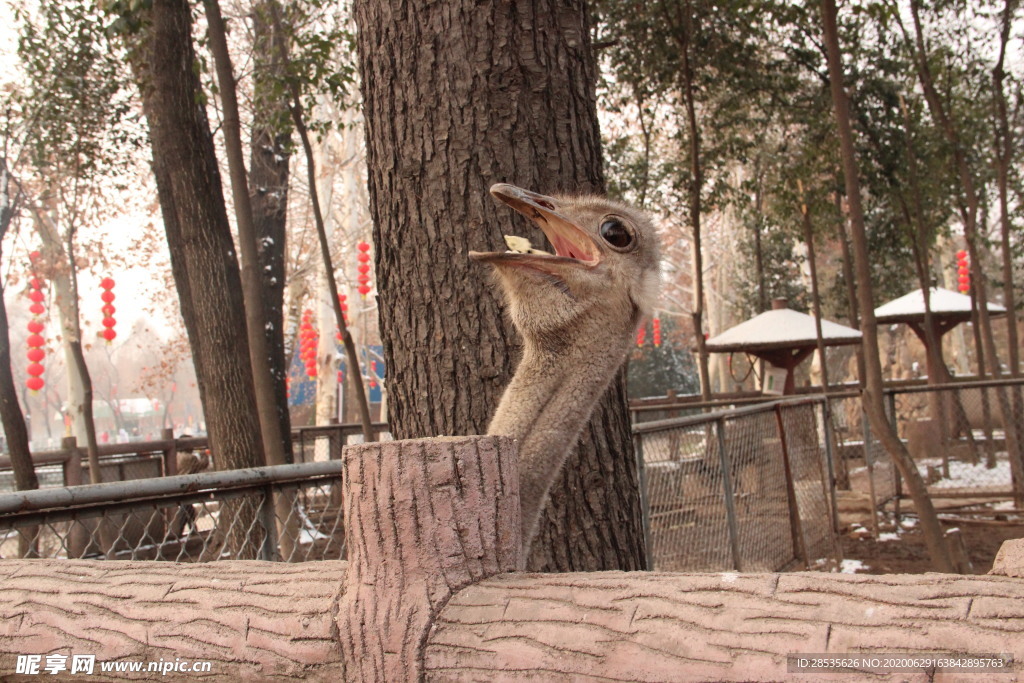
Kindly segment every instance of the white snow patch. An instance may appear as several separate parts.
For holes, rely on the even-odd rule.
[[[734,583],[738,578],[738,574],[734,572],[724,572],[720,575],[723,582],[728,583]]]
[[[839,568],[840,573],[854,574],[861,570],[867,570],[869,567],[860,560],[850,559],[843,559]]]
[[[899,533],[891,532],[880,533],[877,540],[881,542],[888,541],[895,541],[899,540]]]
[[[930,485],[932,489],[968,488],[983,485],[994,485],[1012,482],[1009,460],[998,460],[994,468],[989,468],[982,462],[975,464],[956,461],[950,461],[948,465],[950,475]],[[927,477],[928,466],[942,466],[942,459],[933,458],[919,461],[918,468],[923,477]]]

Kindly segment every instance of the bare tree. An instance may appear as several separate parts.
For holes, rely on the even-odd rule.
[[[857,282],[857,301],[863,337],[863,353],[865,369],[862,403],[874,434],[880,440],[903,477],[920,519],[926,543],[936,571],[953,572],[954,568],[935,510],[923,480],[911,456],[894,431],[886,417],[883,396],[883,383],[874,310],[873,292],[857,162],[847,96],[843,84],[844,80],[838,32],[835,0],[821,0],[822,21],[834,115],[839,138],[849,213],[854,269]]]

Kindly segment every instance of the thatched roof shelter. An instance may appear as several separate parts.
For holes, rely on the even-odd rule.
[[[817,331],[814,317],[787,308],[785,300],[776,300],[773,304],[773,309],[760,314],[708,340],[705,345],[709,352],[744,352],[762,359],[774,366],[786,370],[786,375],[783,393],[792,393],[795,388],[793,370],[817,348]],[[822,338],[825,346],[859,344],[862,338],[861,331],[827,320],[821,320]]]
[[[874,310],[877,324],[907,324],[918,337],[926,349],[927,371],[930,383],[940,383],[950,380],[944,363],[937,365],[928,349],[927,336],[924,329],[925,311],[923,291],[920,288],[880,306]],[[929,302],[932,314],[933,330],[940,347],[936,355],[938,360],[942,358],[941,347],[942,337],[959,324],[971,320],[972,312],[972,301],[970,296],[933,286],[930,291]],[[1006,310],[1003,306],[989,302],[988,309],[990,316],[997,317],[1006,315]]]

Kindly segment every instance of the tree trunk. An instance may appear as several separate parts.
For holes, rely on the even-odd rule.
[[[604,187],[594,89],[596,66],[590,47],[588,17],[582,0],[558,3],[536,0],[411,4],[393,0],[360,0],[354,4],[367,132],[368,182],[376,248],[380,324],[388,370],[390,424],[395,437],[483,433],[513,372],[519,345],[487,268],[469,262],[467,251],[504,249],[502,233],[538,234],[494,204],[487,191],[493,183],[506,181],[544,193],[601,192]],[[555,485],[529,567],[553,570],[637,569],[642,566],[644,551],[638,490],[622,376],[607,392]]]
[[[292,77],[289,81],[289,109],[295,130],[300,139],[306,161],[308,187],[312,211],[318,239],[330,300],[334,311],[336,325],[341,336],[352,378],[350,384],[359,412],[364,442],[375,441],[365,389],[361,381],[357,381],[360,367],[354,343],[342,310],[330,251],[323,212],[319,198],[316,169],[311,141],[306,124],[299,82]],[[283,35],[285,25],[277,0],[269,0],[268,4],[276,30]],[[290,65],[288,54],[282,43],[278,47],[278,54],[287,73]]]
[[[153,152],[153,166],[181,309],[189,337],[215,466],[221,470],[264,465],[259,421],[257,415],[238,264],[225,209],[213,143],[202,101],[192,44],[190,5],[182,0],[155,0],[149,13],[150,23],[135,51],[133,66],[140,86]],[[246,528],[245,519],[237,521],[240,528]]]
[[[244,295],[244,310],[255,398],[266,464],[273,465],[286,463],[280,424],[279,407],[275,399],[275,382],[271,369],[270,353],[266,340],[267,327],[274,324],[266,319],[263,291],[263,279],[258,270],[259,265],[257,237],[255,231],[246,169],[244,163],[235,78],[228,48],[224,23],[217,0],[205,0],[209,47],[214,59],[223,111],[223,136],[228,163],[242,262],[241,279]]]
[[[28,431],[18,396],[11,363],[11,350],[9,324],[4,297],[4,288],[0,282],[0,419],[5,437],[16,489],[20,491],[38,489],[39,485],[31,455]],[[10,193],[10,178],[5,157],[0,157],[0,257],[2,257],[2,243],[7,234],[15,212],[15,203]],[[36,557],[38,552],[35,529],[29,527],[20,541],[19,556],[24,557]]]
[[[285,461],[292,462],[291,424],[287,400],[287,359],[285,354],[284,299],[286,280],[285,261],[287,237],[286,229],[291,133],[289,126],[287,102],[279,94],[280,83],[285,77],[284,65],[278,56],[279,52],[287,49],[286,38],[275,28],[268,0],[260,0],[253,9],[254,55],[253,76],[254,108],[250,147],[249,193],[253,216],[253,226],[257,247],[258,270],[262,280],[266,343],[268,348],[268,365],[271,373]]]
[[[34,225],[41,241],[44,262],[48,264],[47,272],[54,288],[54,301],[61,327],[60,342],[67,369],[67,412],[71,415],[73,433],[81,444],[89,445],[88,433],[92,424],[91,396],[92,392],[91,381],[81,348],[80,304],[77,293],[76,270],[73,260],[73,229],[68,228],[68,236],[62,235],[60,229],[54,222],[55,211],[46,212],[37,206],[33,208]],[[95,449],[88,454],[90,482],[99,484],[102,480],[97,453]]]
[[[924,482],[913,460],[887,420],[885,413],[881,365],[878,348],[877,325],[875,321],[872,283],[863,212],[860,199],[860,183],[847,97],[843,85],[843,72],[838,34],[835,0],[822,0],[821,5],[824,40],[827,53],[830,87],[841,152],[850,217],[852,250],[857,283],[857,303],[862,326],[865,373],[862,397],[864,409],[875,435],[882,443],[902,475],[920,518],[925,541],[936,571],[953,572],[953,564],[936,514]]]
[[[822,331],[822,322],[821,301],[818,284],[816,256],[813,226],[802,182],[797,180],[800,197],[800,208],[803,222],[804,240],[806,245],[812,296],[812,308],[815,321],[816,343],[820,368],[821,387],[824,393],[829,393],[829,380],[826,351]]]
[[[690,184],[688,196],[689,220],[693,235],[692,275],[693,279],[693,302],[692,317],[697,351],[702,400],[710,402],[712,394],[708,369],[708,354],[703,328],[703,314],[705,306],[701,223],[702,207],[703,173],[700,129],[696,114],[695,87],[691,53],[693,46],[692,9],[688,2],[684,10],[685,14],[680,26],[672,33],[678,38],[681,61],[682,92],[687,116],[687,129],[689,150]]]
[[[988,306],[987,279],[982,267],[982,249],[985,238],[979,231],[978,213],[983,205],[976,185],[975,178],[952,111],[946,108],[934,82],[926,50],[919,10],[920,0],[911,0],[909,4],[914,24],[914,40],[912,48],[918,73],[918,79],[933,118],[952,150],[953,170],[959,179],[963,196],[957,198],[963,220],[964,234],[970,261],[972,296],[975,300],[978,321],[975,331],[982,343],[978,348],[979,366],[986,362],[992,378],[998,378],[1001,373],[1000,361],[996,349]],[[1016,424],[1010,401],[1004,388],[997,388],[996,393],[1004,425],[1009,426],[1005,431],[1007,452],[1013,476],[1015,496],[1024,501],[1024,451],[1020,439],[1024,432],[1012,426]],[[983,374],[979,368],[979,378]],[[988,400],[984,392],[983,399]]]
[[[996,171],[1000,213],[1000,239],[1002,260],[1003,302],[1007,312],[1007,334],[1009,371],[1012,378],[1021,376],[1017,320],[1014,269],[1011,236],[1013,229],[1010,213],[1009,191],[1010,177],[1015,141],[1012,129],[1009,124],[1008,106],[1004,89],[1005,73],[1004,69],[1005,53],[1018,0],[1006,0],[1001,24],[999,57],[992,74],[995,106],[996,150]],[[1003,401],[1003,422],[1005,430],[1014,432],[1014,440],[1018,450],[1015,469],[1017,500],[1020,505],[1024,499],[1024,446],[1024,399],[1020,387],[1010,388],[1009,401]]]
[[[519,510],[519,490],[514,441],[507,437],[486,436],[412,440],[358,445],[346,450],[343,483],[344,516],[348,529],[375,530],[371,535],[352,534],[348,567],[337,612],[344,671],[340,681],[422,681],[423,669],[422,646],[439,612],[456,592],[477,581],[519,568],[522,563]],[[443,492],[443,502],[431,491]]]

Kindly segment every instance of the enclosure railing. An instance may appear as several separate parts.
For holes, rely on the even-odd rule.
[[[165,430],[162,439],[98,445],[102,482],[134,480],[178,474],[178,455],[186,453],[198,454],[210,448],[207,436],[175,438],[170,430]],[[89,467],[85,448],[72,437],[65,437],[61,449],[31,453],[41,488],[57,486],[76,486],[90,481]],[[332,424],[296,428],[292,432],[294,462],[311,462],[315,460],[338,459],[343,445],[362,441],[362,427],[357,424]],[[11,491],[15,488],[10,456],[0,454],[0,491]],[[389,438],[388,423],[372,423],[371,429],[376,438]]]
[[[338,558],[344,555],[344,535],[340,506],[341,460],[328,461],[173,476],[168,477],[0,494],[0,558],[29,557],[196,561],[223,559],[253,559],[295,561]],[[283,499],[285,506],[274,504]]]
[[[765,404],[672,419],[635,424],[633,430],[642,490],[649,567],[656,570],[685,571],[741,570],[746,571],[778,571],[796,567],[807,568],[838,559],[836,506],[832,481],[832,437],[828,407],[823,397],[778,400]]]

